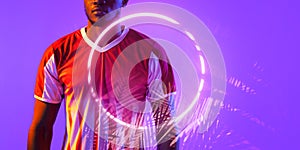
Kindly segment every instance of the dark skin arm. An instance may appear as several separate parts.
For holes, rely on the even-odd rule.
[[[35,102],[33,118],[29,131],[28,135],[27,148],[29,150],[49,150],[50,148],[52,137],[52,133],[53,125],[56,119],[60,106],[60,104],[52,104],[40,101],[41,100],[36,100]]]

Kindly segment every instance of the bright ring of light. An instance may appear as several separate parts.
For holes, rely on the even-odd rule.
[[[124,22],[126,23],[133,19],[135,22],[125,26],[129,27],[136,25],[146,23],[151,23],[163,25],[175,29],[188,37],[193,43],[194,48],[199,52],[204,52],[205,60],[202,54],[198,53],[198,58],[197,62],[200,61],[201,70],[198,75],[205,75],[208,69],[206,69],[205,61],[208,60],[209,70],[212,75],[218,76],[217,80],[212,78],[212,87],[211,92],[213,104],[212,107],[209,118],[204,119],[204,121],[209,122],[213,121],[218,108],[217,104],[222,103],[224,94],[215,91],[226,91],[223,83],[225,75],[224,74],[224,64],[220,50],[215,40],[209,31],[203,23],[198,21],[199,19],[185,11],[179,10],[173,6],[159,3],[142,3],[135,6],[127,6],[126,11],[122,11],[122,13],[128,11],[126,15],[115,21],[106,28],[101,33],[97,38],[95,43],[92,47],[91,52],[87,53],[86,60],[84,67],[87,66],[87,81],[89,90],[90,93],[77,93],[79,97],[85,94],[91,94],[89,98],[94,99],[96,103],[100,100],[95,90],[95,84],[92,80],[93,75],[92,58],[98,44],[97,44],[114,26]],[[196,92],[189,97],[189,105],[184,106],[185,109],[175,118],[171,122],[179,121],[183,118],[182,122],[186,123],[190,122],[185,122],[184,118],[188,113],[192,113],[193,116],[193,106],[197,103],[205,82],[202,78],[195,86],[194,88]],[[142,127],[129,124],[115,117],[102,107],[98,110],[105,113],[105,116],[113,120],[122,126],[137,129],[146,129],[146,127]],[[81,104],[79,110],[82,114],[86,114],[87,108],[92,105],[86,106]],[[93,127],[93,119],[87,115],[87,125]],[[147,20],[137,21],[138,18],[143,19],[149,19]],[[78,76],[80,80],[80,70],[76,70],[79,72]],[[163,8],[161,9],[153,9],[153,7],[158,8]],[[172,14],[166,11],[171,10]],[[188,22],[193,20],[193,24]],[[154,13],[154,10],[160,11]],[[196,29],[193,25],[197,25]],[[95,112],[87,112],[91,114]],[[135,7],[140,7],[139,10]],[[174,16],[173,18],[167,16]],[[182,16],[180,18],[175,16]],[[199,45],[201,41],[201,48]],[[129,7],[132,10],[128,10]],[[204,40],[204,46],[202,43]],[[152,9],[149,8],[150,5]],[[147,17],[152,19],[145,18]],[[215,81],[220,83],[213,82]],[[76,78],[72,80],[76,80]]]
[[[161,19],[169,22],[176,25],[180,25],[180,23],[173,19],[164,15],[155,13],[137,13],[126,16],[125,16],[117,20],[104,29],[98,37],[95,43],[99,43],[99,42],[104,35],[115,26],[127,20],[128,20],[141,17],[151,17]],[[196,103],[200,96],[202,89],[203,89],[204,81],[202,78],[200,84],[198,88],[198,92],[191,104],[181,115],[169,122],[169,124],[173,123],[182,119],[192,108]],[[144,127],[136,126],[126,123],[110,114],[106,109],[102,108],[105,113],[106,111],[106,115],[120,124],[131,128],[140,129],[147,129],[147,127]],[[87,66],[89,71],[88,76],[88,84],[91,84],[91,71],[90,73],[92,58],[93,54],[96,49],[97,44],[93,44],[96,46],[91,49],[91,52],[88,61],[88,66]],[[203,70],[201,72],[204,76],[205,72],[205,66],[203,57],[199,54],[201,65],[201,69]],[[195,38],[190,32],[186,31],[181,33],[184,33],[188,37],[195,43]],[[198,45],[196,45],[197,50],[199,50]],[[91,92],[94,92],[93,88]],[[95,95],[97,94],[93,94],[91,95]]]

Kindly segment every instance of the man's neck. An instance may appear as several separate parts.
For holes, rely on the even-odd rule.
[[[122,32],[122,27],[121,25],[117,25],[112,28],[99,40],[98,44],[100,47],[104,47],[105,46],[120,36]],[[95,25],[91,25],[89,22],[86,29],[86,31],[88,38],[94,42],[98,39],[101,33],[105,30],[107,26]]]

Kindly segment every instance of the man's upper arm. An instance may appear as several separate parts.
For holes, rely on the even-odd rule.
[[[32,122],[29,131],[28,135],[27,148],[28,150],[41,149],[50,149],[51,142],[52,136],[52,130],[57,114],[59,110],[60,104],[52,104],[48,103],[38,100],[35,101],[34,112]]]
[[[53,124],[54,124],[56,117],[60,107],[60,104],[53,104],[45,102],[38,100],[35,101],[35,102],[33,118],[32,123],[32,125],[37,127],[40,126],[46,127],[49,128],[49,127],[52,128]]]
[[[51,45],[44,53],[39,66],[36,78],[36,83],[34,91],[35,104],[34,105],[34,111],[31,125],[28,134],[27,149],[50,149],[52,134],[53,125],[56,119],[59,110],[63,95],[63,85],[61,84],[57,70],[56,57],[58,56],[54,54],[54,49]]]

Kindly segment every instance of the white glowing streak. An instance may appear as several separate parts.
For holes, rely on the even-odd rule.
[[[206,72],[205,64],[203,56],[199,55],[200,59],[201,69],[201,73],[204,75]]]
[[[88,76],[88,84],[91,84],[91,73],[89,71]]]
[[[88,66],[88,70],[90,70],[91,66],[92,54],[93,56],[94,51],[96,48],[96,44],[94,44],[94,47],[93,45],[92,50],[89,56]],[[100,42],[98,41],[99,42],[94,42],[96,43]]]
[[[186,35],[193,41],[195,41],[195,38],[194,37],[190,32],[186,31],[185,30]]]
[[[202,111],[204,111],[201,113],[205,115],[203,115],[204,117],[204,121],[206,121],[208,117],[210,111],[213,101],[213,100],[210,96],[206,101],[205,103]]]
[[[199,90],[198,92],[201,92],[203,90],[204,84],[204,79],[201,79],[199,87],[198,91]]]
[[[199,45],[195,45],[196,49],[199,51],[201,51],[201,49]]]
[[[88,78],[88,84],[91,84],[91,71],[90,73],[91,66],[92,58],[94,51],[96,48],[96,46],[93,46],[92,50],[89,56],[88,63],[88,71],[89,69]]]

